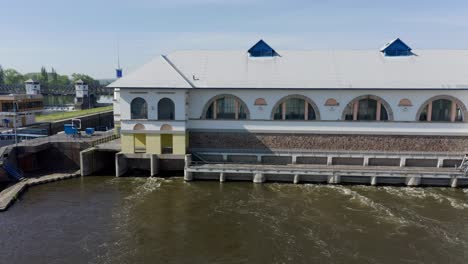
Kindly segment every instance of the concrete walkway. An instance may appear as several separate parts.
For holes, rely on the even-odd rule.
[[[56,173],[35,178],[27,178],[22,181],[15,184],[7,188],[0,193],[0,211],[6,211],[13,203],[17,199],[21,193],[25,191],[28,187],[41,184],[63,180],[80,176],[80,170],[72,173]]]

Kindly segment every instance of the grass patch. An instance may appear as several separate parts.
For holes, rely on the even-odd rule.
[[[73,118],[86,115],[110,111],[114,108],[113,107],[112,105],[110,106],[101,107],[95,108],[82,110],[65,112],[57,112],[49,114],[40,114],[36,115],[36,122],[54,121]]]

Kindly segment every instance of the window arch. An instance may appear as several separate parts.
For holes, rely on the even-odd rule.
[[[135,125],[133,129],[134,130],[138,131],[143,130],[145,130],[145,126],[142,124],[139,123]]]
[[[355,120],[370,121],[384,121],[393,120],[393,113],[388,103],[380,97],[372,95],[363,95],[365,96],[360,96],[352,100],[345,108],[343,112],[342,120],[350,120],[357,121]]]
[[[167,124],[163,124],[160,128],[160,131],[172,131],[172,129],[173,129],[171,125]]]
[[[174,120],[175,118],[175,105],[173,101],[171,99],[167,98],[162,98],[158,103],[158,120]]]
[[[417,121],[425,121],[432,122],[430,121],[441,122],[464,122],[464,114],[466,111],[466,106],[459,100],[451,96],[446,95],[442,95],[433,97],[428,100],[422,105],[417,114]]]
[[[138,98],[133,99],[131,103],[131,119],[147,119],[148,117],[148,111],[147,102],[142,98],[138,97]]]
[[[272,112],[271,119],[276,120],[316,120],[320,119],[319,113],[318,109],[313,101],[306,97],[301,95],[291,95],[283,98],[274,106]]]
[[[209,119],[227,119],[225,120],[249,119],[249,112],[247,107],[245,103],[237,97],[233,95],[218,95],[210,100],[206,105],[203,114],[202,118]]]

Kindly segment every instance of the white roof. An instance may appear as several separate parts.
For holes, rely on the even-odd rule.
[[[282,56],[251,58],[246,51],[181,51],[173,53],[167,56],[169,63],[160,57],[131,74],[113,83],[108,86],[123,88],[127,87],[204,88],[275,88],[320,89],[468,89],[468,50],[424,50],[414,51],[415,56],[385,57],[380,51],[277,51]]]
[[[185,81],[181,74],[178,73],[163,56],[158,56],[150,62],[128,75],[116,80],[107,87],[126,88],[191,88],[187,81]]]

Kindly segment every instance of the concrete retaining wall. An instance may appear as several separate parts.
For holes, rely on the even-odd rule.
[[[292,162],[292,157],[290,156],[264,156],[261,158],[261,162],[264,164],[291,164]]]
[[[362,158],[353,158],[339,157],[335,157],[337,158],[333,158],[332,163],[334,165],[351,165],[362,166],[364,161],[364,159]]]
[[[230,132],[189,132],[189,144],[191,149],[242,149],[258,151],[268,151],[274,149],[282,149],[286,150],[290,149],[333,150],[356,151],[391,151],[434,152],[463,152],[468,151],[468,136],[418,136],[362,135],[331,135],[309,134],[275,134],[239,132],[234,133]]]
[[[89,127],[95,128],[101,126],[114,127],[114,121],[113,110],[108,112],[98,113],[82,117],[78,117],[74,119],[80,119],[82,124],[82,129]],[[66,119],[61,121],[49,122],[43,122],[32,125],[30,128],[46,129],[49,135],[53,135],[58,133],[64,131],[64,124],[70,124],[72,119]]]
[[[399,166],[400,164],[400,159],[398,158],[369,158],[369,166]],[[460,162],[458,165],[462,162],[460,160]]]
[[[115,175],[115,152],[105,151],[100,151],[95,148],[91,148],[80,152],[80,160],[81,176],[96,175],[96,174]]]
[[[296,162],[298,164],[309,164],[326,165],[327,163],[327,157],[297,157]]]
[[[438,160],[436,159],[406,159],[406,166],[409,167],[436,167],[438,162]]]

